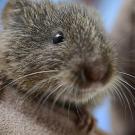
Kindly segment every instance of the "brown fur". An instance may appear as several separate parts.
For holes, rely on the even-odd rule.
[[[92,7],[89,9],[82,5],[64,3],[59,5],[55,5],[50,2],[41,1],[41,3],[24,0],[15,1],[13,0],[12,3],[13,8],[8,20],[5,28],[1,35],[1,47],[5,46],[2,53],[1,51],[1,62],[3,62],[1,69],[4,70],[7,77],[14,81],[9,84],[16,84],[15,90],[20,97],[20,94],[25,96],[25,98],[31,99],[40,104],[40,109],[47,103],[51,102],[55,105],[62,104],[68,105],[69,111],[74,111],[70,107],[71,104],[75,109],[76,105],[80,108],[90,103],[91,110],[93,106],[93,98],[96,102],[101,98],[102,100],[104,94],[115,82],[117,78],[117,64],[115,60],[115,54],[111,45],[107,38],[98,14]],[[64,33],[64,42],[57,44],[52,44],[52,37],[56,32],[61,31]],[[94,129],[94,134],[99,131]]]
[[[76,88],[72,87],[69,89],[74,89],[78,88],[77,100],[82,92],[80,87],[82,79],[73,74],[78,74],[85,66],[91,68],[91,74],[95,72],[95,76],[99,72],[100,75],[107,67],[107,74],[105,80],[101,80],[98,85],[104,86],[107,82],[115,76],[116,64],[114,61],[114,57],[115,57],[112,53],[112,49],[108,41],[106,41],[105,33],[104,32],[97,13],[92,9],[88,13],[87,9],[82,7],[78,5],[62,5],[58,7],[51,4],[47,4],[43,2],[42,4],[36,4],[28,1],[26,6],[26,1],[19,3],[16,6],[10,22],[9,26],[2,34],[3,45],[6,44],[7,49],[5,53],[5,57],[7,62],[7,67],[6,71],[11,78],[15,80],[21,76],[35,72],[57,70],[53,73],[49,73],[37,74],[17,81],[23,90],[27,90],[33,86],[35,82],[42,83],[40,82],[47,79],[51,79],[50,83],[54,86],[62,83],[64,88],[71,84],[76,86]],[[63,42],[58,45],[53,45],[51,40],[53,33],[54,33],[60,30],[64,31],[65,37],[65,42]],[[70,98],[71,96],[74,103],[74,95],[71,93]],[[76,78],[77,82],[72,84]],[[85,83],[87,91],[87,85],[89,82]],[[45,21],[41,20],[45,17]],[[81,33],[81,36],[77,34],[77,33]],[[24,8],[23,5],[27,7]]]

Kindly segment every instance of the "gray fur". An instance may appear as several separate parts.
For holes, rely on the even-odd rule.
[[[116,64],[114,59],[115,55],[111,46],[107,38],[100,18],[97,12],[92,8],[88,9],[87,7],[75,4],[69,4],[65,3],[58,5],[54,4],[51,2],[44,2],[46,1],[37,2],[25,0],[20,0],[13,3],[13,11],[11,15],[10,21],[7,28],[3,31],[2,35],[3,45],[6,45],[7,48],[5,52],[6,66],[6,72],[11,79],[15,80],[20,77],[32,73],[42,71],[57,70],[57,72],[52,74],[47,73],[39,74],[22,79],[17,81],[19,87],[25,91],[27,91],[33,87],[35,88],[37,86],[48,79],[52,81],[47,81],[46,85],[40,89],[37,88],[36,92],[42,91],[44,92],[50,89],[53,89],[60,84],[62,84],[61,90],[66,89],[66,94],[68,94],[68,98],[72,97],[71,102],[75,98],[73,94],[75,90],[78,95],[77,100],[82,103],[84,97],[79,93],[81,93],[79,88],[74,86],[75,75],[74,74],[78,69],[77,65],[89,65],[93,66],[93,61],[100,59],[101,66],[94,67],[98,70],[103,67],[103,69],[107,66],[109,66],[109,75],[111,76],[109,80],[116,76]],[[63,31],[65,39],[62,43],[55,45],[52,42],[52,35],[58,31]],[[73,90],[70,95],[69,90]],[[90,99],[88,98],[86,101]]]

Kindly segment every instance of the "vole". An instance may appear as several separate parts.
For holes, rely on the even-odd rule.
[[[53,111],[51,117],[62,114],[68,119],[72,120],[75,125],[73,128],[70,125],[71,133],[68,131],[63,133],[58,131],[63,128],[58,129],[54,132],[52,129],[53,125],[47,127],[46,124],[44,124],[47,131],[43,131],[45,135],[60,134],[93,134],[102,134],[95,126],[96,121],[94,120],[93,116],[88,116],[87,108],[88,104],[91,110],[100,102],[106,93],[113,89],[113,85],[118,81],[119,77],[117,70],[117,66],[116,55],[103,27],[100,17],[96,10],[91,7],[89,8],[83,5],[68,3],[62,3],[58,5],[48,1],[13,0],[11,1],[12,9],[9,13],[9,19],[5,29],[2,32],[0,37],[1,45],[0,62],[2,63],[0,67],[2,74],[12,81],[6,85],[1,89],[5,89],[8,87],[4,92],[2,99],[4,101],[8,100],[7,105],[11,104],[18,99],[20,101],[22,96],[26,105],[23,114],[29,115],[35,111],[28,111],[30,108],[34,110],[35,106],[38,106],[37,110],[43,122],[44,123],[48,123],[44,119],[49,118],[46,109]],[[20,130],[12,134],[23,134]],[[81,128],[85,129],[86,132],[80,133]],[[28,134],[24,125],[24,134]],[[14,109],[17,113],[22,111]],[[62,121],[61,116],[58,121]],[[65,121],[63,126],[67,125]],[[28,102],[32,100],[32,104]],[[41,115],[45,114],[45,118]],[[79,127],[79,131],[75,127]],[[47,133],[49,129],[51,133]],[[29,103],[29,107],[26,107]],[[30,133],[34,135],[34,132]]]

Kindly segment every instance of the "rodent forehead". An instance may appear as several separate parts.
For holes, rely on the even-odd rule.
[[[82,7],[75,5],[77,6],[73,6],[73,5],[71,6],[66,6],[62,8],[61,8],[57,11],[58,19],[60,19],[60,25],[61,25],[65,28],[63,29],[72,30],[76,31],[73,33],[79,32],[88,34],[93,30],[100,32],[102,31],[103,32],[102,24],[100,20],[99,15],[95,13],[91,13],[93,12],[93,10],[92,8],[90,14],[87,9],[85,9]]]
[[[26,48],[30,50],[31,53],[33,49],[34,51],[37,49],[41,49],[41,51],[44,47],[46,51],[48,46],[49,50],[48,53],[49,51],[52,55],[52,52],[57,52],[57,54],[61,52],[63,53],[68,52],[70,52],[60,46],[68,46],[72,49],[69,51],[74,53],[73,49],[74,50],[75,50],[77,54],[86,53],[90,54],[88,56],[93,53],[94,56],[96,53],[101,55],[102,50],[106,51],[105,47],[106,43],[104,35],[104,32],[102,28],[102,24],[99,24],[98,19],[98,15],[92,8],[89,13],[88,10],[78,5],[66,4],[68,5],[59,6],[55,6],[51,9],[48,9],[52,7],[48,6],[44,7],[41,8],[38,4],[37,8],[29,9],[29,7],[27,7],[21,17],[17,15],[17,20],[21,19],[20,20],[20,22],[15,23],[15,24],[12,30],[15,32],[14,36],[16,36],[14,40],[18,40],[18,42],[20,41],[22,45],[23,43],[23,48],[19,45],[18,46],[19,49],[17,51],[22,51],[21,49],[24,49],[24,52],[26,52]],[[53,32],[57,32],[58,31],[62,31],[64,35],[65,41],[59,45],[55,47],[52,43]],[[65,53],[69,56],[70,53]],[[44,11],[46,7],[47,9],[48,10]],[[82,50],[79,53],[78,50]],[[49,48],[51,45],[51,49]]]
[[[103,44],[105,44],[105,32],[103,28],[102,23],[98,14],[94,9],[90,9],[92,10],[88,11],[87,8],[86,8],[76,5],[67,5],[69,6],[65,6],[59,9],[58,10],[56,15],[58,19],[58,27],[61,27],[63,32],[65,32],[65,39],[66,37],[68,41],[71,41],[71,43],[81,44],[81,43],[85,45],[86,44],[90,44],[99,45],[98,41],[99,42]],[[55,27],[57,25],[54,23]],[[58,29],[56,28],[55,28],[56,30]]]
[[[25,35],[25,40],[29,40],[30,39],[37,42],[44,44],[48,42],[52,39],[53,34],[54,30],[56,32],[60,30],[64,33],[65,38],[67,42],[72,41],[69,43],[80,44],[95,44],[99,45],[98,41],[102,40],[104,38],[103,34],[104,32],[102,28],[102,24],[99,23],[99,16],[94,9],[90,8],[90,11],[87,10],[87,8],[79,5],[73,4],[51,5],[53,6],[47,5],[49,6],[45,5],[42,6],[37,4],[32,7],[28,7],[24,10],[22,15],[16,17],[17,23],[16,22],[14,28],[15,29],[19,30],[19,34],[21,30],[21,32],[20,36],[22,37],[23,34],[28,35],[28,39]],[[19,19],[22,24],[20,24],[18,22]]]
[[[77,39],[77,40],[81,38],[93,38],[98,36],[98,35],[102,36],[104,35],[100,33],[104,33],[104,32],[100,18],[97,12],[92,8],[90,8],[90,11],[85,7],[79,5],[73,4],[64,4],[59,6],[54,5],[54,8],[51,10],[47,10],[47,15],[40,15],[39,16],[40,19],[34,21],[37,22],[38,27],[42,26],[42,29],[46,29],[49,33],[50,30],[51,32],[60,28],[66,34],[73,37]],[[42,17],[44,16],[44,20]],[[41,21],[42,19],[42,23]],[[41,25],[42,24],[44,25]]]

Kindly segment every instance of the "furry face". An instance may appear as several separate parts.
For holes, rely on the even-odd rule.
[[[13,2],[13,12],[7,29],[3,32],[5,36],[5,44],[7,45],[6,56],[8,68],[8,73],[12,79],[16,81],[19,87],[24,91],[30,94],[34,94],[38,93],[45,96],[42,97],[46,100],[51,97],[56,100],[64,100],[70,102],[83,103],[88,102],[91,98],[95,97],[99,93],[101,93],[110,87],[110,86],[116,78],[116,64],[114,60],[114,54],[110,45],[106,38],[99,16],[93,8],[87,9],[88,8],[83,6],[72,4],[67,4],[55,5],[50,2],[33,2],[26,0],[20,0],[16,2]]]

